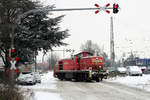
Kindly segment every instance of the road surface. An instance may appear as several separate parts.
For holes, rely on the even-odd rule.
[[[61,81],[57,80],[56,85],[56,89],[52,89],[34,88],[34,91],[39,92],[37,91],[53,93],[59,94],[61,99],[64,100],[150,100],[150,92],[147,92],[143,90],[119,84],[120,83],[113,83],[104,81],[99,83],[95,82],[77,82],[65,81]]]

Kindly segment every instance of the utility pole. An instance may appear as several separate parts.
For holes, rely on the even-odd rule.
[[[113,25],[113,17],[111,15],[110,22],[110,55],[111,63],[111,67],[114,67],[115,57],[114,44],[114,38]]]
[[[12,53],[12,49],[14,48],[14,37],[15,31],[15,27],[13,25],[12,30],[12,31],[10,35],[11,39],[11,49],[10,47]],[[14,84],[15,75],[15,71],[13,69],[11,73],[10,72],[11,78],[11,80]],[[11,54],[10,52],[10,56],[11,58]]]
[[[37,60],[36,53],[37,51],[35,49],[34,54],[35,66],[35,70],[33,71],[37,72]]]

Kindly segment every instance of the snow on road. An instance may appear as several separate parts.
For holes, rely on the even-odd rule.
[[[35,100],[62,100],[59,95],[55,93],[43,92],[35,92]]]
[[[41,84],[32,85],[26,86],[20,86],[25,89],[29,89],[34,92],[31,93],[30,100],[51,100],[49,99],[56,100],[92,100],[89,98],[93,98],[93,100],[99,100],[100,97],[101,99],[102,100],[112,100],[109,98],[113,95],[115,99],[116,100],[130,100],[131,98],[137,100],[141,100],[144,98],[144,100],[149,100],[146,98],[149,98],[149,93],[144,92],[132,89],[131,90],[128,86],[136,87],[137,88],[141,88],[139,89],[150,91],[150,75],[136,76],[117,77],[104,80],[104,81],[99,83],[95,82],[91,83],[77,82],[64,81],[60,81],[56,78],[53,77],[53,73],[52,72],[48,72],[41,77],[42,81]],[[141,97],[135,98],[135,96],[133,96],[138,94],[136,93],[144,95],[145,97]],[[129,99],[126,99],[124,95],[124,94],[128,95]],[[113,90],[115,92],[116,90],[116,93],[108,92]],[[125,84],[128,87],[124,87]],[[111,96],[105,96],[106,94]],[[118,85],[120,84],[124,84],[122,85]],[[120,88],[124,88],[123,90]],[[90,94],[90,95],[87,94],[91,93]],[[103,97],[105,98],[102,98]],[[68,99],[69,98],[71,99]]]
[[[45,74],[41,77],[42,81],[41,79],[42,83],[40,84],[38,84],[32,87],[32,89],[35,89],[34,93],[36,94],[34,96],[36,97],[33,99],[38,100],[51,100],[49,99],[54,100],[62,100],[60,97],[60,95],[56,93],[52,93],[48,91],[45,90],[52,90],[56,89],[56,80],[58,80],[53,77],[53,72],[49,72]]]
[[[118,83],[124,84],[128,86],[139,88],[147,91],[150,91],[150,75],[147,74],[146,76],[145,74],[142,76],[132,76],[120,77],[120,76],[108,79],[105,81]]]

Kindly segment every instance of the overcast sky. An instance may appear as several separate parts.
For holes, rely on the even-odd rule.
[[[143,57],[149,57],[150,55],[149,50],[150,52],[150,19],[149,21],[150,15],[150,10],[149,12],[150,6],[150,0],[42,0],[43,4],[50,5],[55,4],[56,8],[56,9],[65,8],[81,8],[94,7],[95,2],[101,6],[103,6],[108,3],[112,4],[110,5],[112,8],[113,3],[118,3],[120,7],[119,13],[114,15],[111,10],[110,14],[105,13],[107,12],[102,11],[97,14],[93,13],[96,11],[84,11],[58,12],[54,12],[52,13],[56,16],[64,14],[66,15],[62,20],[60,24],[61,28],[64,29],[69,29],[69,34],[72,35],[68,38],[63,41],[69,44],[69,46],[65,47],[55,48],[58,49],[74,49],[79,52],[81,44],[83,44],[88,40],[92,40],[93,43],[97,43],[101,48],[104,48],[104,51],[110,54],[110,17],[113,16],[114,26],[115,50],[116,58],[119,59],[124,51],[126,53],[132,51],[136,52],[138,56]]]

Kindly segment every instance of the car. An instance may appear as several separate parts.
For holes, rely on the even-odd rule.
[[[146,69],[146,66],[140,66],[139,68],[141,69],[142,73],[144,73]]]
[[[127,66],[127,74],[131,76],[134,75],[142,76],[142,72],[140,68],[137,66]]]
[[[17,80],[18,84],[32,84],[32,85],[36,84],[36,82],[34,74],[31,72],[21,72],[18,77]]]
[[[144,74],[150,74],[150,66],[147,66],[147,67],[144,72]]]
[[[118,73],[121,74],[126,74],[127,69],[124,67],[118,67],[117,70]]]
[[[33,72],[33,73],[35,77],[35,79],[37,83],[41,83],[41,74],[40,76],[39,72]]]

